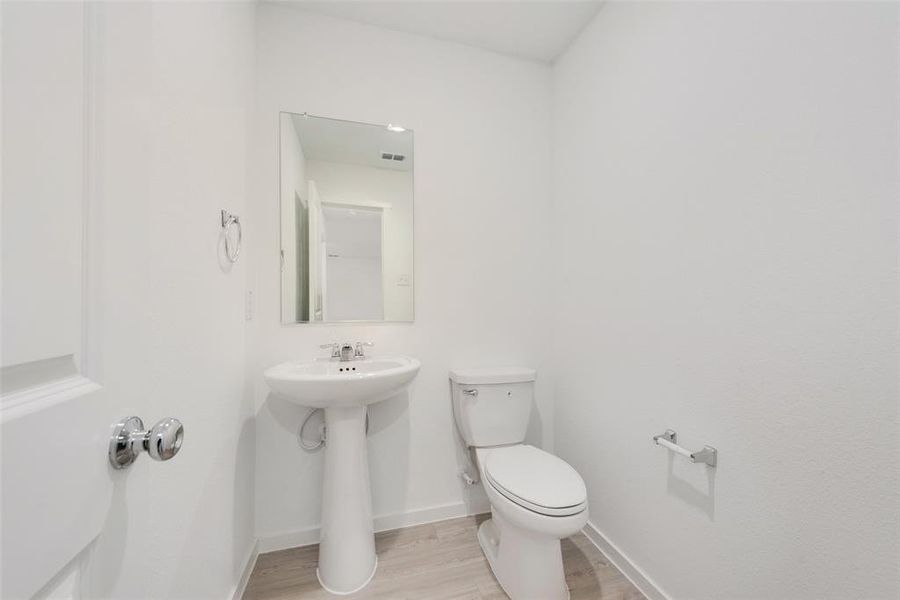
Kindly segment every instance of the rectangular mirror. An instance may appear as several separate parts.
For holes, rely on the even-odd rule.
[[[413,319],[413,132],[394,125],[378,125],[319,117],[306,114],[280,113],[281,314],[283,323],[367,321],[409,322]]]

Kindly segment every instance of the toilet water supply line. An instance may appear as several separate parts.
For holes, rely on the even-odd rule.
[[[313,415],[318,411],[324,410],[320,408],[312,408],[307,413],[297,430],[297,441],[301,448],[308,451],[314,451],[326,444],[327,438],[327,429],[324,420],[319,429],[319,441],[312,445],[308,444],[304,441],[303,434],[305,427]],[[369,419],[367,411],[365,423],[365,432],[367,435],[369,428]]]
[[[461,469],[458,474],[467,486],[476,485],[479,481],[478,476],[477,461],[473,458],[474,450],[468,446],[459,429],[459,425],[454,418],[454,429],[458,440],[466,451],[467,465]],[[472,467],[475,473],[474,476],[470,474],[470,467]]]
[[[466,485],[471,486],[475,485],[479,483],[478,472],[475,459],[473,457],[474,449],[466,447],[466,446],[460,435],[460,440],[466,448],[467,465],[459,471],[459,475]],[[476,474],[474,476],[470,474],[470,467],[473,467]],[[458,429],[456,434],[459,434]]]

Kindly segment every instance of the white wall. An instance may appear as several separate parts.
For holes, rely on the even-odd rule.
[[[339,257],[329,257],[326,262],[327,266],[325,316],[326,320],[381,320],[384,313],[381,290],[381,258]]]
[[[309,177],[316,182],[322,202],[368,205],[374,204],[389,208],[383,211],[384,226],[382,277],[384,321],[409,321],[414,319],[413,284],[412,278],[414,263],[414,203],[411,172],[374,168],[368,166],[309,160]],[[404,276],[409,285],[397,285]]]
[[[897,351],[898,65],[898,5],[894,3],[609,3],[554,68],[554,203],[559,295],[556,300],[556,448],[586,479],[593,523],[673,598],[896,598],[900,592]],[[649,439],[671,426],[686,447],[714,445],[720,453],[716,471],[671,457]]]
[[[119,404],[117,416],[140,415],[147,426],[166,416],[178,417],[185,425],[184,448],[171,462],[159,463],[143,456],[126,471],[114,473],[114,495],[105,526],[92,551],[84,598],[227,598],[233,591],[253,545],[253,405],[245,390],[245,324],[243,316],[247,261],[243,258],[232,268],[222,261],[219,209],[225,208],[246,218],[247,134],[253,63],[254,6],[229,3],[98,3],[91,6],[93,99],[98,119],[96,132],[97,212],[91,216],[98,263],[94,282],[105,305],[92,317],[100,320],[98,379]]]
[[[252,368],[259,408],[257,419],[257,534],[290,545],[304,536],[296,533],[319,524],[322,456],[299,450],[294,435],[305,410],[269,396],[261,374],[264,368],[283,360],[323,356],[317,345],[333,341],[373,340],[378,353],[405,353],[418,357],[424,365],[409,394],[372,408],[369,449],[374,514],[387,515],[440,507],[444,514],[465,511],[466,492],[457,475],[459,456],[449,397],[448,369],[464,365],[523,364],[539,369],[539,398],[530,440],[546,446],[551,444],[548,304],[544,278],[548,270],[546,223],[549,199],[549,69],[466,47],[312,15],[292,7],[261,4],[257,8],[258,124],[254,150],[256,173],[248,239],[258,308],[251,347],[257,362]],[[416,318],[414,324],[281,326],[279,322],[277,144],[278,112],[283,110],[378,123],[397,123],[415,130]]]
[[[341,208],[326,207],[324,211],[324,230],[326,242],[325,297],[324,317],[326,321],[357,320],[383,320],[385,311],[382,289],[382,215],[380,210],[360,211]]]

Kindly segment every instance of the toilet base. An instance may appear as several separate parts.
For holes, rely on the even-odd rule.
[[[560,542],[559,538],[537,535],[505,522],[493,509],[491,518],[480,525],[477,536],[481,547],[498,582],[508,596],[513,600],[569,600],[569,591],[565,581]]]

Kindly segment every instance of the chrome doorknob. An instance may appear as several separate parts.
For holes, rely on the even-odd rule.
[[[150,430],[147,437],[144,442],[144,446],[153,460],[163,461],[171,459],[178,453],[182,444],[184,432],[184,428],[181,422],[177,419],[171,417],[163,419],[155,424]]]
[[[181,422],[174,418],[166,418],[159,421],[149,430],[144,430],[143,421],[139,417],[134,416],[124,419],[116,424],[110,441],[109,452],[109,459],[112,466],[118,470],[129,466],[136,460],[141,451],[147,451],[153,460],[164,461],[173,458],[179,451],[183,442],[184,428]]]

